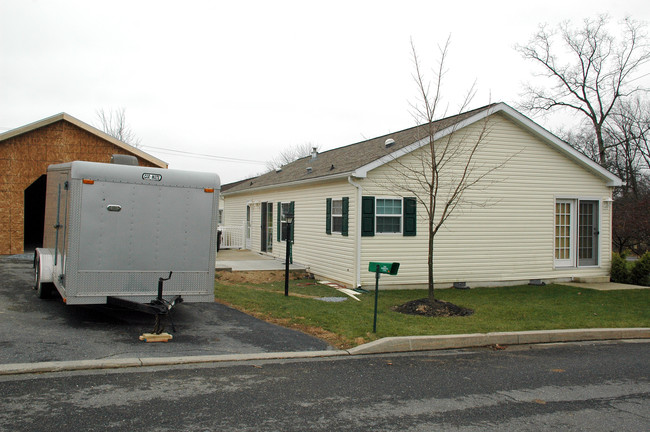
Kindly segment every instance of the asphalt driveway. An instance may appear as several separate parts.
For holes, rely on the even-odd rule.
[[[31,255],[0,256],[0,364],[76,360],[234,354],[247,354],[268,352],[313,351],[332,349],[327,343],[299,332],[264,322],[217,303],[197,303],[181,304],[176,307],[172,316],[176,329],[174,333],[168,326],[167,330],[173,334],[173,340],[167,343],[145,343],[137,339],[141,334],[152,330],[154,321],[152,316],[136,312],[104,306],[66,306],[59,297],[46,300],[39,299],[32,288],[33,274]]]

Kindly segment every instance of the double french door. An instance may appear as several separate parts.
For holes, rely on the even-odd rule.
[[[600,227],[599,202],[593,200],[557,199],[555,210],[555,265],[559,267],[594,266],[599,264],[598,259],[599,231]]]

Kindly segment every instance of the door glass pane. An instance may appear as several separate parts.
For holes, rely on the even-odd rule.
[[[580,201],[579,206],[578,229],[578,258],[580,266],[597,265],[598,249],[598,237],[599,233],[598,224],[598,202],[594,201]]]
[[[571,260],[571,202],[557,202],[556,204],[555,255],[555,260]]]

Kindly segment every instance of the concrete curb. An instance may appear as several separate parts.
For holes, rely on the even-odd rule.
[[[349,356],[349,351],[329,350],[324,351],[281,352],[271,353],[237,354],[194,356],[168,357],[134,358],[91,360],[63,361],[32,363],[5,364],[0,366],[0,376],[21,374],[89,370],[160,366],[225,362],[234,362],[277,359],[310,358],[341,356]]]
[[[67,361],[10,364],[0,365],[0,376],[37,373],[142,367],[250,361],[261,360],[318,358],[390,353],[424,351],[477,347],[496,345],[510,345],[625,339],[650,339],[650,328],[607,328],[603,329],[584,329],[552,330],[451,335],[391,337],[384,338],[347,350],[337,350],[217,355],[146,358],[137,358]]]
[[[459,348],[475,347],[495,345],[511,345],[562,342],[626,339],[643,339],[650,338],[650,328],[628,328],[610,329],[577,329],[487,333],[456,335],[424,336],[390,337],[377,340],[348,350],[351,355],[437,350]]]

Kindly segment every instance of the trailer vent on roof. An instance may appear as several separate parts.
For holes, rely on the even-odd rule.
[[[391,138],[390,138],[385,141],[385,146],[386,148],[390,147],[395,144],[395,140]]]
[[[111,156],[111,158],[110,163],[114,164],[125,165],[138,166],[139,164],[136,156],[131,155],[115,154]]]

